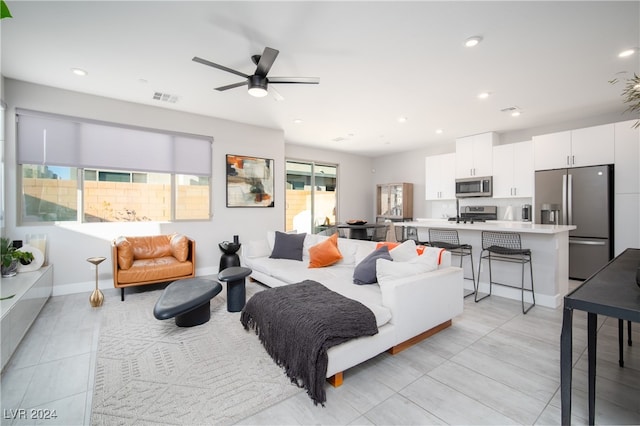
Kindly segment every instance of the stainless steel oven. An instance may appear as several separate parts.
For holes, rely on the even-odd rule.
[[[455,183],[456,187],[456,198],[479,197],[492,197],[492,176],[486,177],[477,177],[456,179]]]

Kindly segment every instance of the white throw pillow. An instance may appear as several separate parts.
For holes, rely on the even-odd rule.
[[[345,238],[338,238],[338,247],[343,256],[343,259],[336,263],[343,265],[356,265],[356,256],[358,245],[353,243],[353,241]]]
[[[250,241],[247,245],[244,255],[248,258],[268,257],[271,253],[272,249],[270,248],[267,240],[263,239],[264,240],[256,240]]]
[[[436,269],[441,263],[441,258],[446,250],[442,248],[430,247],[424,247],[423,254],[419,256],[423,261],[436,266]]]
[[[395,262],[406,262],[414,259],[418,257],[418,254],[416,249],[416,245],[414,240],[407,240],[390,250],[390,254]]]
[[[376,273],[378,282],[382,285],[390,280],[399,279],[433,271],[437,269],[436,259],[430,256],[426,257],[422,256],[416,256],[413,260],[402,262],[391,261],[382,259],[378,259],[376,262]]]

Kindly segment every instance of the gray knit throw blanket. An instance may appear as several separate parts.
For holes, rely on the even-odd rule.
[[[328,362],[327,349],[356,337],[375,335],[378,331],[374,314],[368,308],[359,302],[345,297],[328,289],[318,282],[306,280],[299,283],[265,290],[257,293],[246,303],[240,319],[245,329],[253,328],[266,350],[278,365],[284,368],[292,382],[305,389],[316,405],[327,401],[324,387]]]

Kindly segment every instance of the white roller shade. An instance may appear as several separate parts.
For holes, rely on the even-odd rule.
[[[212,139],[208,137],[166,132],[132,127],[18,109],[18,163],[23,164],[42,164],[72,167],[187,174],[211,176]]]

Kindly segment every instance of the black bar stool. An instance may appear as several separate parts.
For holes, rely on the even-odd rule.
[[[486,258],[489,262],[489,293],[479,298],[476,290],[475,303],[491,295],[493,284],[501,285],[509,287],[518,288],[517,286],[503,283],[493,282],[492,278],[491,265],[492,260],[519,263],[522,265],[521,282],[520,288],[522,292],[522,310],[525,315],[535,304],[535,297],[533,284],[532,261],[531,253],[530,249],[522,248],[520,234],[513,232],[504,232],[482,231],[482,249],[479,263],[478,284],[480,281],[482,260]],[[524,284],[524,264],[529,263],[531,282],[531,289],[525,289]],[[524,291],[530,291],[532,296],[532,304],[525,309]]]
[[[465,290],[464,298],[465,297],[475,294],[477,290],[473,261],[472,246],[468,244],[460,244],[457,230],[442,229],[434,228],[429,228],[429,245],[433,247],[443,248],[449,251],[454,255],[460,256],[460,267],[462,268],[463,257],[469,256],[471,264],[471,279],[473,283],[473,291]]]

